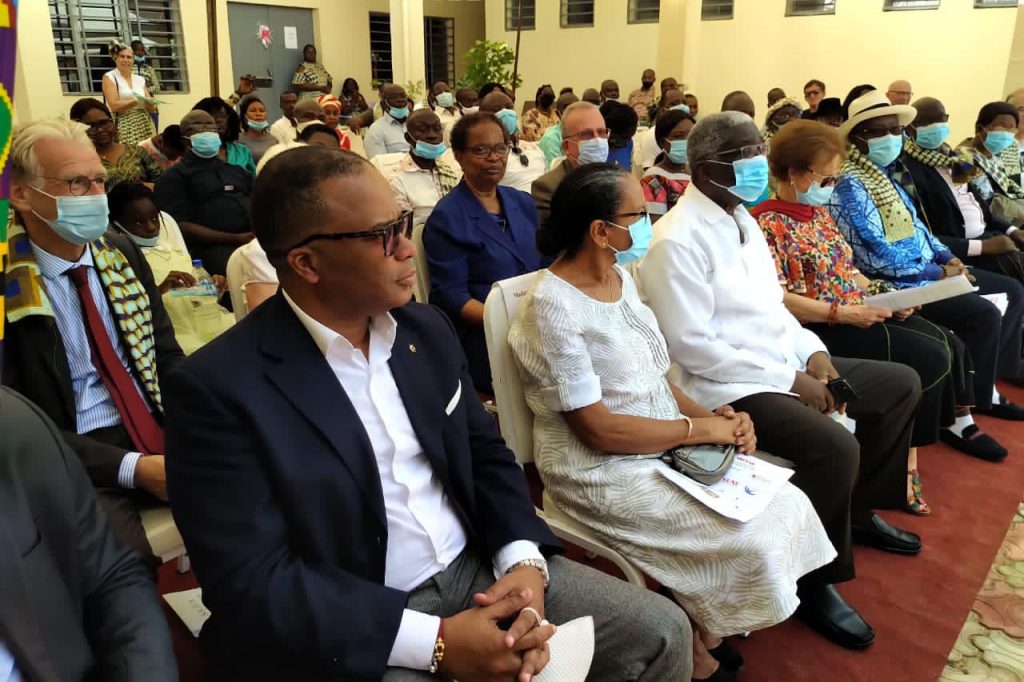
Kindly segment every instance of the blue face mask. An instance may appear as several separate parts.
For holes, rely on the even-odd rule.
[[[447,145],[443,142],[436,144],[427,143],[421,140],[416,142],[412,150],[413,154],[425,160],[435,160],[442,156],[447,151]]]
[[[268,128],[270,124],[269,121],[254,121],[248,118],[246,119],[248,128],[260,132]]]
[[[646,254],[653,237],[653,226],[649,215],[645,214],[642,218],[627,227],[607,221],[605,222],[614,227],[628,231],[632,242],[629,249],[621,251],[617,250],[609,244],[609,248],[615,252],[615,257],[617,265],[624,266],[640,259]]]
[[[1013,133],[1001,130],[999,131],[986,131],[986,136],[984,142],[985,147],[994,155],[998,155],[1011,146],[1015,141]]]
[[[134,55],[134,60],[136,64],[144,64],[146,61],[146,56],[144,55]]]
[[[902,136],[889,134],[882,137],[866,140],[869,149],[867,158],[881,168],[885,168],[895,161],[901,152],[903,143]]]
[[[409,114],[409,110],[408,106],[398,108],[389,106],[388,111],[389,115],[396,120],[401,121],[406,119]]]
[[[136,235],[127,230],[119,222],[114,221],[114,225],[120,229],[123,233],[139,246],[143,248],[151,248],[157,246],[160,237],[159,232],[156,236],[147,238]]]
[[[204,159],[209,159],[215,157],[221,148],[221,140],[217,132],[200,132],[189,137],[193,153],[197,156]]]
[[[516,112],[511,109],[503,109],[498,111],[495,115],[502,124],[506,131],[510,135],[514,135],[517,133],[518,119]]]
[[[921,127],[916,129],[916,144],[924,149],[935,150],[942,146],[949,134],[949,127],[948,123],[937,123]]]
[[[710,160],[714,163],[732,166],[735,180],[735,185],[728,187],[711,180],[712,183],[727,190],[735,196],[746,202],[753,201],[760,197],[767,187],[769,178],[769,168],[767,158],[764,154],[747,159],[739,159],[731,163]]]
[[[798,203],[811,206],[821,206],[827,203],[830,199],[834,190],[834,186],[824,187],[820,185],[819,181],[815,180],[810,186],[806,192],[796,191]]]
[[[670,148],[667,154],[668,159],[673,163],[679,165],[683,165],[687,163],[687,158],[688,141],[684,139],[682,140],[670,140]]]
[[[446,109],[452,107],[454,100],[454,95],[450,92],[443,92],[436,95],[436,100],[437,104]]]
[[[682,103],[671,107],[670,110],[674,110],[681,111],[688,114],[690,113],[690,109],[687,104]]]
[[[582,141],[578,143],[578,163],[581,165],[592,163],[604,163],[607,161],[609,152],[609,142],[607,138],[602,138],[598,137],[591,140]]]
[[[45,219],[33,210],[33,214],[48,224],[55,233],[67,242],[78,245],[84,245],[100,237],[108,228],[108,207],[106,194],[75,196],[55,196],[37,188],[31,187],[36,191],[55,200],[57,212],[56,218],[52,220]]]

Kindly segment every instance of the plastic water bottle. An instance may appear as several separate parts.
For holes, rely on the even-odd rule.
[[[192,259],[193,270],[192,274],[196,281],[193,295],[203,295],[217,297],[218,293],[217,288],[210,274],[205,270],[201,259]]]

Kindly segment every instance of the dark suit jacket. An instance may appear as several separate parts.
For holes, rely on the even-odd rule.
[[[179,679],[169,633],[152,581],[136,555],[116,539],[100,507],[89,480],[54,425],[39,408],[8,388],[0,390],[0,611],[0,640],[13,656],[23,679],[36,681],[171,682]]]
[[[212,615],[201,633],[205,650],[227,669],[227,679],[268,680],[379,680],[384,674],[408,593],[383,586],[389,530],[376,460],[362,422],[314,341],[279,292],[227,332],[188,358],[167,380],[168,430],[167,472],[172,507]],[[412,303],[391,312],[399,325],[389,364],[417,437],[466,530],[470,548],[489,558],[513,539],[538,541],[547,554],[558,550],[557,541],[535,514],[523,475],[473,391],[450,322],[432,306]],[[461,385],[461,399],[449,405]]]
[[[75,402],[66,351],[55,320],[51,317],[30,316],[6,326],[2,381],[23,394],[42,409],[61,429],[66,440],[82,461],[96,487],[117,487],[118,469],[126,451],[123,447],[102,442],[90,437],[77,434]],[[153,280],[152,271],[137,246],[124,235],[109,231],[104,236],[123,253],[148,294],[152,316],[158,377],[161,381],[184,357],[175,337],[173,328],[164,308],[158,285]]]
[[[507,225],[507,234],[503,234],[495,218],[484,207],[464,182],[460,182],[453,190],[436,204],[424,228],[423,243],[429,268],[431,286],[430,302],[438,305],[454,321],[469,363],[470,373],[478,390],[491,393],[490,369],[482,327],[470,326],[462,323],[460,311],[471,298],[484,302],[494,282],[537,270],[541,267],[541,258],[536,246],[537,212],[529,194],[499,185],[497,191]]]
[[[910,173],[918,196],[914,199],[915,207],[933,233],[954,255],[962,260],[967,258],[968,240],[965,236],[963,216],[955,197],[943,178],[937,170],[903,154],[900,159]],[[1004,234],[1009,224],[993,216],[986,202],[979,200],[978,202],[983,212],[987,231],[978,239],[984,239],[1000,234]]]
[[[535,180],[531,187],[531,193],[536,205],[540,226],[546,222],[550,214],[551,200],[556,189],[573,169],[568,161],[564,160],[560,165]]]

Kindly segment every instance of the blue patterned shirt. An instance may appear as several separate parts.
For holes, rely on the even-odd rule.
[[[852,248],[856,265],[868,278],[885,280],[900,288],[919,286],[942,278],[942,266],[955,256],[934,237],[920,219],[911,201],[901,186],[893,180],[894,188],[911,214],[915,228],[913,236],[894,242],[887,242],[881,216],[866,187],[860,180],[845,174],[838,183],[827,206],[836,224]],[[891,181],[895,163],[882,170]]]

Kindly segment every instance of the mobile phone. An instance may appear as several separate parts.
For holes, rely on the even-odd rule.
[[[845,378],[840,377],[828,382],[826,387],[832,395],[837,405],[841,405],[857,399],[861,397]]]

